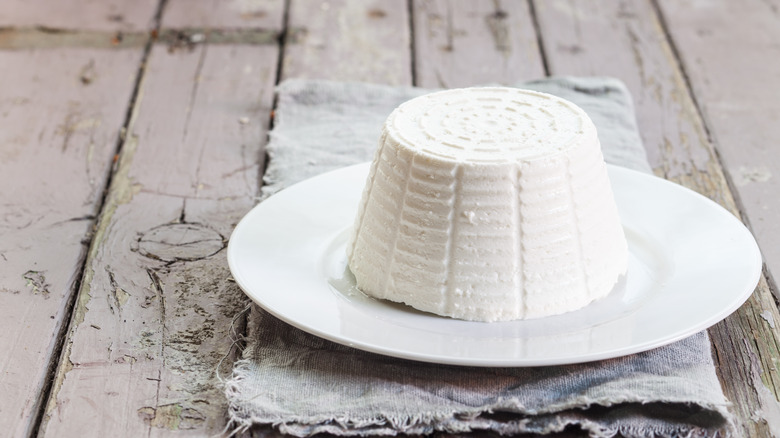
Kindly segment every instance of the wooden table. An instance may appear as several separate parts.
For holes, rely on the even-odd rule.
[[[225,402],[213,370],[231,371],[233,339],[240,339],[244,323],[238,315],[248,301],[231,279],[223,251],[233,226],[256,202],[265,164],[264,147],[273,117],[273,85],[286,78],[320,78],[430,87],[454,87],[497,82],[510,84],[547,75],[612,75],[625,81],[635,98],[643,139],[656,174],[701,192],[742,218],[757,237],[766,261],[764,276],[747,304],[710,330],[719,374],[744,436],[763,437],[780,428],[777,288],[773,276],[780,272],[780,199],[780,144],[780,1],[608,0],[459,1],[431,0],[133,0],[4,0],[0,5],[0,317],[0,422],[5,436],[153,436],[218,434],[225,426]]]

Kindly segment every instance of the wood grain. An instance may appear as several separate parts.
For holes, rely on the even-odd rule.
[[[514,84],[522,81],[543,77],[545,73],[528,1],[520,1],[416,0],[413,4],[415,80],[417,85],[423,87],[450,88],[490,84]]]
[[[382,83],[393,85],[412,84],[409,18],[406,0],[291,0],[289,15],[289,24],[282,67],[282,77],[311,78]]]
[[[115,0],[96,1],[84,0],[3,0],[0,4],[0,28],[11,27],[17,28],[30,27],[40,27],[52,30],[105,31],[122,31],[131,32],[152,30],[158,0],[135,0],[131,1]]]
[[[231,322],[248,301],[231,279],[223,251],[232,228],[254,203],[257,193],[276,68],[277,46],[203,45],[178,50],[157,44],[152,50],[132,121],[90,251],[69,335],[41,431],[50,436],[167,436],[174,434],[201,436],[217,434],[225,425],[225,401],[215,374],[221,362],[223,374],[230,371],[232,358],[223,359],[231,351]]]
[[[284,0],[263,0],[257,1],[235,0],[169,0],[164,11],[163,22],[163,28],[211,28],[226,29],[249,28],[273,30],[281,31],[284,6]]]
[[[706,2],[676,1],[660,1],[659,5],[683,64],[708,127],[750,226],[761,247],[769,273],[777,278],[780,272],[780,204],[776,202],[780,191],[780,156],[777,152],[777,140],[780,136],[780,87],[778,83],[780,71],[780,1],[776,0],[737,2],[717,0]]]
[[[47,371],[58,340],[56,336],[67,323],[67,308],[79,276],[83,258],[108,174],[141,54],[140,50],[57,49],[43,50],[0,51],[0,101],[0,199],[0,318],[2,324],[0,372],[0,421],[7,436],[23,436],[29,432],[40,404],[43,389],[49,378]]]
[[[537,2],[538,16],[551,74],[603,74],[617,76],[626,83],[636,98],[637,111],[642,135],[656,173],[695,190],[711,198],[739,217],[739,211],[730,191],[713,145],[710,141],[661,24],[651,4],[645,0],[614,2],[585,1],[575,2],[557,1]],[[780,388],[777,372],[780,344],[780,334],[772,321],[778,321],[778,313],[766,282],[762,280],[752,297],[743,307],[710,331],[714,347],[714,354],[726,395],[734,404],[734,410],[740,421],[741,435],[754,437],[767,436],[769,429],[765,421],[753,421],[762,415],[759,411],[768,412],[765,400],[757,395],[765,391],[758,374],[775,394]]]

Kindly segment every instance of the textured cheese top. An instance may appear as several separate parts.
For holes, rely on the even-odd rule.
[[[557,153],[568,148],[587,131],[596,131],[584,111],[566,100],[547,94],[527,90],[500,87],[449,90],[426,95],[400,105],[389,117],[384,128],[404,146],[445,160],[487,162],[500,162],[532,159]]]
[[[404,303],[424,311],[468,320],[493,321],[540,317],[574,310],[608,294],[627,267],[627,248],[594,126],[583,110],[560,98],[525,90],[493,87],[443,91],[416,98],[400,106],[387,119],[371,169],[348,247],[348,262],[359,289],[370,296]]]

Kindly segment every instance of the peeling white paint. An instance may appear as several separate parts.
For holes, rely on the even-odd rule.
[[[770,311],[766,310],[764,310],[759,314],[763,319],[767,321],[767,322],[773,330],[775,327],[775,323],[772,315]]]

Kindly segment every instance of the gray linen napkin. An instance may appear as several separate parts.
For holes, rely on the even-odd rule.
[[[732,435],[732,421],[714,369],[708,336],[705,331],[673,344],[644,353],[598,362],[565,366],[522,368],[475,368],[420,363],[364,352],[323,340],[292,327],[254,306],[249,317],[247,346],[226,385],[230,419],[238,432],[256,425],[273,425],[284,433],[301,436],[324,432],[339,435],[368,435],[425,434],[440,431],[454,433],[485,430],[503,434],[522,433],[548,434],[570,428],[587,430],[591,437],[612,437],[618,432],[627,437],[723,437]],[[278,87],[278,108],[268,150],[270,159],[262,195],[268,196],[289,185],[329,170],[372,159],[383,121],[397,105],[428,90],[324,81],[288,80]],[[605,158],[609,162],[647,172],[651,171],[636,127],[630,95],[620,81],[606,78],[555,78],[526,83],[522,87],[555,94],[577,103],[590,115],[598,129]]]

